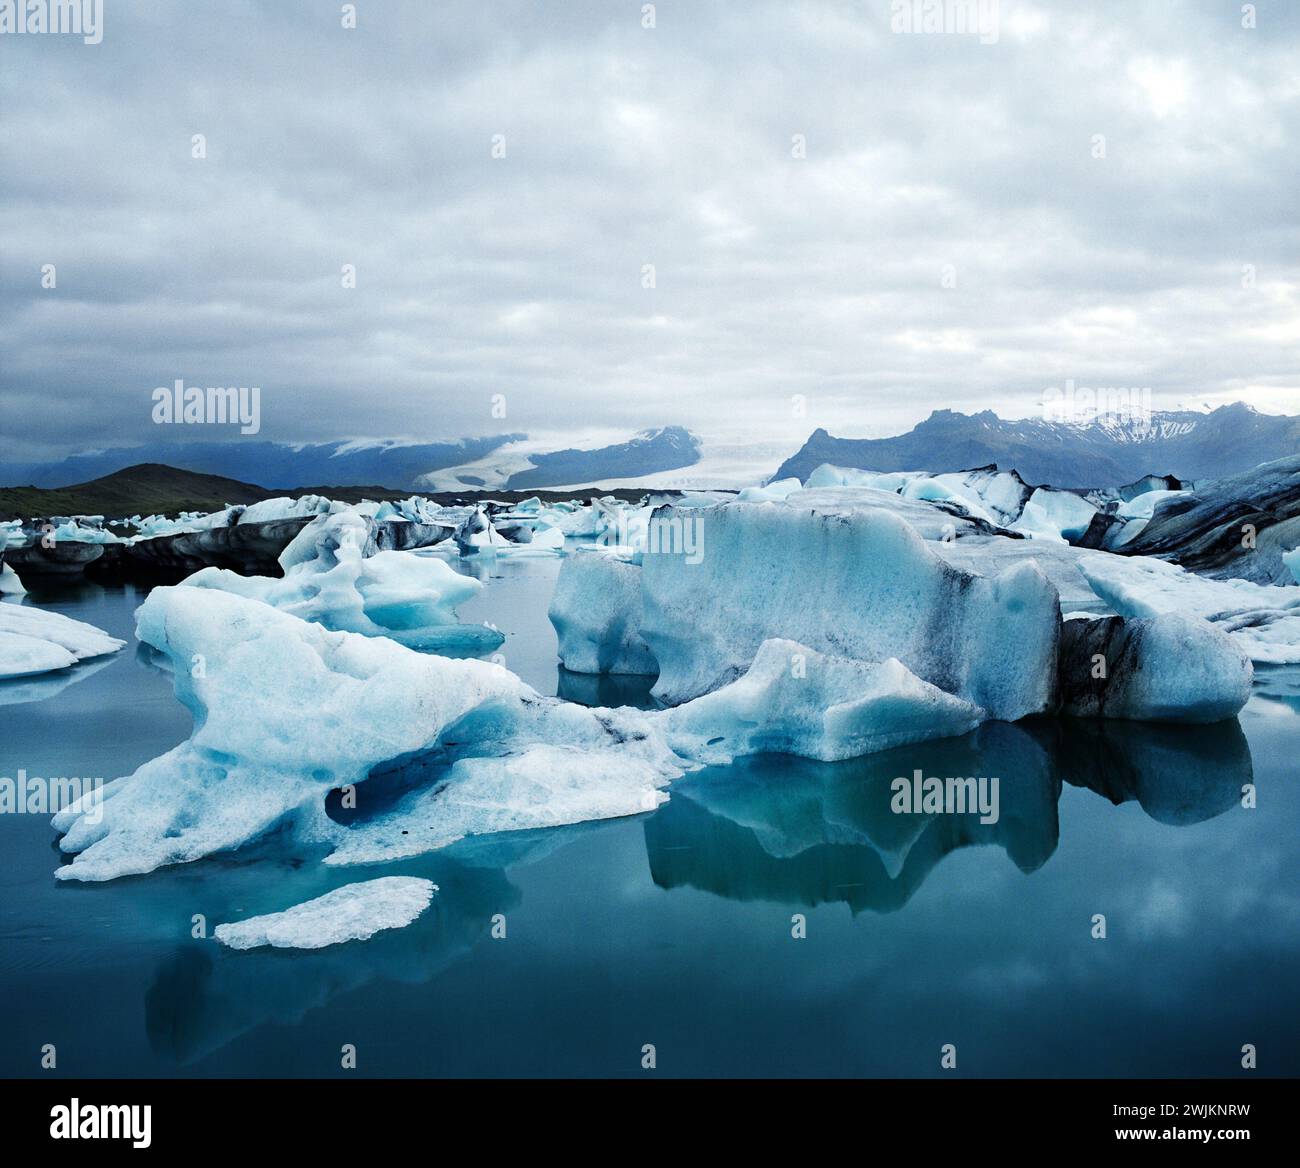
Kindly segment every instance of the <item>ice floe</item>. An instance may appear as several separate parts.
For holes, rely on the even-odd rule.
[[[679,752],[709,764],[721,764],[752,753],[781,753],[828,761],[852,758],[912,742],[963,734],[983,721],[984,711],[917,678],[895,658],[880,662],[856,661],[817,653],[793,641],[774,639],[764,642],[744,676],[724,687],[666,713],[670,742]]]
[[[267,946],[296,949],[317,949],[350,941],[365,940],[379,932],[407,926],[427,909],[438,887],[427,879],[393,876],[349,884],[282,911],[216,926],[214,937],[230,948],[244,950]]]
[[[1218,722],[1235,716],[1248,701],[1253,677],[1251,661],[1238,642],[1209,622],[1172,613],[1146,618],[1107,617],[1066,621],[1062,629],[1059,712],[1077,716],[1119,718],[1148,721]]]
[[[0,679],[31,676],[64,669],[81,661],[115,652],[124,646],[124,642],[89,624],[31,606],[6,602],[0,604]]]

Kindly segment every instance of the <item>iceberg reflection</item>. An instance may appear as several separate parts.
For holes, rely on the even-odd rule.
[[[1017,723],[989,723],[960,738],[924,743],[841,763],[821,763],[784,756],[757,756],[703,772],[673,786],[671,800],[643,824],[651,875],[660,888],[692,887],[735,900],[760,900],[809,906],[844,902],[854,911],[894,912],[908,902],[933,868],[950,852],[971,845],[998,845],[1021,871],[1033,872],[1053,854],[1059,837],[1058,802],[1063,782],[1093,790],[1116,804],[1135,799],[1153,820],[1179,826],[1216,817],[1237,803],[1253,772],[1249,747],[1237,722],[1177,727],[1146,723],[1043,718]],[[891,807],[893,780],[920,770],[927,776],[999,776],[1001,813],[996,823],[982,823],[978,814],[897,814]]]

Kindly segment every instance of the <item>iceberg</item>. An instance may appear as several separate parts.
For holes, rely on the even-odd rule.
[[[1086,533],[1098,509],[1086,499],[1073,493],[1044,487],[1035,489],[1011,527],[1035,539],[1046,539],[1068,543],[1076,542]]]
[[[1048,708],[1052,700],[1060,619],[1057,591],[1032,561],[1012,565],[991,579],[949,565],[902,518],[881,509],[824,512],[791,504],[733,503],[676,515],[672,506],[655,512],[657,522],[698,524],[701,557],[662,553],[643,555],[641,635],[660,667],[654,697],[673,706],[716,689],[744,674],[763,642],[775,637],[791,639],[821,653],[876,663],[896,658],[920,679],[985,710],[988,717],[1010,721]]]
[[[79,662],[116,652],[124,646],[124,642],[91,625],[51,612],[26,605],[0,602],[0,679],[32,676],[67,668]]]
[[[1060,668],[1060,712],[1074,716],[1119,718],[1142,721],[1217,722],[1236,716],[1250,697],[1253,669],[1248,655],[1224,632],[1208,622],[1170,613],[1148,618],[1111,617],[1065,620],[1062,633]]]
[[[658,673],[658,665],[640,633],[641,611],[641,568],[627,556],[598,549],[582,549],[565,561],[558,576],[548,615],[557,633],[560,658],[565,668],[577,673],[651,675]]]
[[[25,595],[27,591],[17,574],[12,567],[6,564],[0,558],[0,595]]]
[[[240,922],[217,925],[214,937],[231,949],[245,950],[266,946],[297,949],[317,949],[354,940],[366,940],[380,931],[405,927],[427,910],[437,886],[427,879],[411,877],[385,877],[346,885],[321,896],[279,912],[253,917]]]
[[[1282,560],[1283,554],[1300,543],[1300,454],[1292,454],[1225,478],[1196,483],[1191,490],[1151,491],[1156,501],[1148,507],[1142,494],[1125,504],[1121,512],[1138,515],[1122,529],[1124,553],[1168,559],[1205,576],[1220,579],[1244,579],[1261,585],[1293,583],[1293,578]],[[1149,517],[1143,522],[1140,517],[1144,511]]]
[[[422,650],[454,649],[482,652],[498,647],[504,638],[496,629],[459,623],[455,607],[481,592],[480,582],[461,574],[441,559],[399,551],[375,551],[376,521],[350,508],[319,516],[304,527],[278,557],[285,577],[244,576],[228,569],[204,568],[183,581],[185,587],[218,590],[260,601],[330,629],[392,639],[411,648]]]
[[[263,500],[244,507],[237,515],[236,522],[241,524],[262,522],[315,515],[328,514],[335,505],[328,498],[318,495],[304,495],[297,498],[287,497],[277,497]]]
[[[1203,619],[1235,639],[1255,664],[1300,664],[1300,593],[1293,587],[1256,584],[1243,579],[1212,580],[1160,559],[1095,554],[1080,558],[1077,566],[1096,594],[1116,612],[1128,617],[1151,617],[1170,612]]]
[[[171,658],[177,697],[194,714],[194,733],[185,743],[105,786],[98,805],[66,807],[54,820],[62,850],[76,858],[56,872],[59,879],[101,881],[232,850],[277,830],[301,849],[337,851],[361,828],[331,819],[324,806],[330,791],[355,788],[359,809],[370,812],[368,781],[384,785],[428,779],[421,795],[446,818],[419,838],[422,851],[461,835],[514,826],[543,826],[647,809],[684,766],[638,710],[592,710],[541,696],[500,665],[419,654],[387,638],[331,631],[269,606],[228,592],[181,586],[155,588],[137,611],[138,636]],[[369,820],[372,837],[358,854],[377,850],[390,830],[396,841],[413,839],[381,809]],[[561,781],[571,789],[566,802],[552,804],[543,789]]]
[[[784,749],[825,757],[964,730],[981,712],[922,683],[894,661],[875,666],[824,659],[806,648],[776,642],[764,649],[753,679],[716,694],[699,710],[590,709],[539,694],[501,666],[483,661],[424,656],[389,640],[331,631],[237,594],[180,586],[155,588],[137,612],[139,637],[170,658],[177,697],[194,715],[191,739],[105,787],[93,802],[65,807],[53,820],[63,851],[75,858],[56,872],[61,880],[103,881],[236,849],[273,832],[294,849],[319,855],[326,865],[382,862],[437,849],[468,836],[555,826],[650,811],[664,801],[667,784],[715,757],[757,750]],[[779,694],[790,653],[801,653],[809,667],[787,700]],[[327,812],[331,792],[352,791],[355,809],[345,822]]]
[[[1284,564],[1288,569],[1297,583],[1300,583],[1300,546],[1291,551],[1283,554],[1282,559]]]

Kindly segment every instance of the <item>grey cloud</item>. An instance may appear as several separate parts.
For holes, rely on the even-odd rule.
[[[1300,97],[1292,66],[1300,40],[1294,5],[1260,2],[1258,29],[1242,30],[1237,5],[1002,3],[1000,40],[890,33],[890,3],[657,3],[655,30],[641,28],[639,3],[411,3],[359,3],[359,29],[341,30],[337,3],[107,5],[101,46],[52,37],[5,38],[0,100],[0,457],[30,460],[80,447],[154,440],[148,392],[173,381],[263,386],[263,436],[301,441],[374,434],[434,439],[506,429],[580,434],[679,422],[700,430],[798,444],[816,424],[850,436],[895,432],[938,406],[1030,413],[1049,384],[1151,385],[1159,405],[1236,399],[1299,412],[1296,188]],[[58,264],[58,289],[40,290],[41,264]],[[208,158],[190,158],[191,134],[207,135]],[[358,288],[340,288],[342,264],[356,264]],[[490,416],[492,394],[506,393],[509,417]],[[790,395],[807,396],[808,416],[791,417]],[[807,158],[791,158],[793,134],[807,135]],[[1258,286],[1241,288],[1242,265],[1256,265]],[[1090,155],[1094,133],[1106,134],[1106,159]],[[507,158],[489,156],[496,133],[506,135]],[[645,263],[656,265],[656,288],[641,287]],[[958,287],[940,287],[948,263]]]

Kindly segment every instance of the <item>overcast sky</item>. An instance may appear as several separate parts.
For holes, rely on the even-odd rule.
[[[0,36],[0,457],[28,461],[92,447],[180,437],[150,422],[151,390],[171,383],[262,386],[262,436],[296,441],[391,435],[425,440],[516,429],[572,441],[677,421],[709,435],[798,443],[818,424],[850,437],[898,433],[938,407],[1032,416],[1049,386],[1151,386],[1156,405],[1200,408],[1242,398],[1269,412],[1300,412],[1300,3],[1263,0],[1250,30],[1237,2],[1002,3],[992,37],[892,32],[890,0],[788,3],[660,0],[647,30],[640,0],[493,2],[359,0],[356,30],[343,29],[339,2],[179,3],[106,0],[102,44],[51,35]],[[41,288],[43,264],[56,265],[57,287]],[[342,288],[342,265],[355,264],[356,288]],[[193,135],[206,136],[206,158],[192,158]],[[505,395],[506,418],[492,416],[493,394]]]

